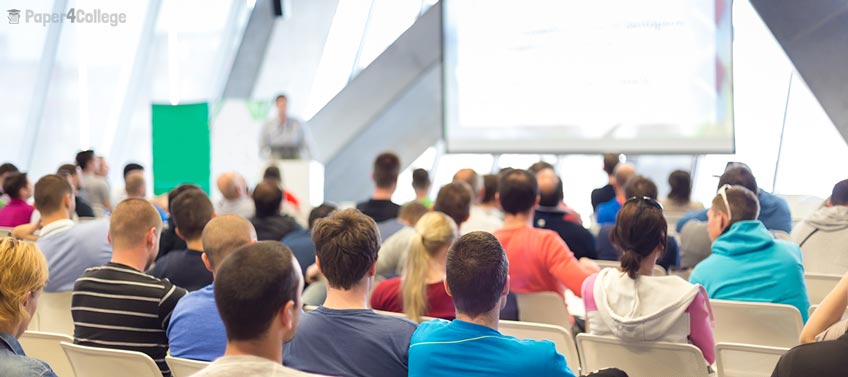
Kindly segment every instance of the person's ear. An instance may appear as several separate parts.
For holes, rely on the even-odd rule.
[[[156,242],[156,231],[157,231],[156,227],[151,227],[148,231],[146,235],[146,245],[148,249],[152,248]]]
[[[208,256],[209,255],[205,252],[201,254],[201,258],[204,265],[206,269],[210,272],[214,273],[214,270],[209,260]]]
[[[534,205],[534,207],[537,207],[539,205],[540,201],[540,195],[536,195]]]
[[[371,277],[375,276],[376,274],[376,260],[375,260],[370,267],[368,271],[368,276]]]
[[[451,292],[450,288],[448,284],[447,279],[444,279],[443,282],[444,287],[446,292],[448,296],[453,297],[452,293]]]
[[[185,238],[182,234],[179,227],[177,227],[179,226],[175,227],[175,232],[178,237],[183,240],[185,240]]]
[[[281,307],[278,314],[280,321],[281,327],[286,330],[286,332],[290,333],[294,331],[295,321],[294,323],[295,311],[300,309],[295,307],[295,303],[293,300],[289,300],[286,304]]]
[[[111,235],[111,231],[110,231],[108,232],[107,233],[107,240],[109,244],[113,246]]]
[[[66,209],[70,209],[71,207],[71,201],[74,200],[71,193],[66,193],[63,198],[63,205]]]
[[[315,265],[318,270],[321,274],[321,275],[325,275],[324,274],[323,270],[321,266],[320,260],[316,254],[315,261]]]
[[[828,198],[825,203],[825,206],[828,207],[833,207],[832,199]]]
[[[507,277],[502,293],[502,296],[506,296],[509,294],[510,290],[510,277],[508,274]]]

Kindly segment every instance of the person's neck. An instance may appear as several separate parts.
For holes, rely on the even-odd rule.
[[[654,267],[657,258],[651,257],[643,259],[643,260],[640,266],[639,275],[646,276],[652,276],[653,274]]]
[[[426,280],[426,284],[431,284],[440,282],[444,280],[446,276],[446,257],[438,257],[430,260],[430,266]]]
[[[373,195],[372,194],[372,199],[377,200],[391,200],[392,194],[393,196],[394,189],[390,188],[378,188],[380,187],[376,188]]]
[[[466,322],[472,323],[490,328],[496,331],[499,331],[498,327],[499,325],[499,314],[498,305],[496,305],[495,308],[488,312],[472,317],[464,313],[457,311],[456,314],[456,319]]]
[[[142,272],[146,271],[147,263],[147,252],[142,246],[130,249],[113,249],[111,262],[128,266]]]
[[[371,283],[369,277],[367,281],[363,280],[348,290],[344,290],[327,285],[327,297],[322,306],[329,309],[341,310],[360,309],[367,309],[367,295]]]
[[[283,342],[279,339],[275,339],[266,336],[261,339],[249,341],[228,341],[224,356],[245,356],[245,355],[261,357],[282,365],[282,360]]]
[[[196,251],[204,251],[202,242],[202,238],[198,238],[196,239],[190,240],[186,240],[186,244],[188,249]]]
[[[66,208],[61,210],[57,211],[47,214],[42,214],[41,221],[42,227],[61,220],[69,220],[70,216]]]
[[[420,201],[424,200],[428,198],[428,195],[426,191],[422,191],[424,192],[416,192],[416,201]]]
[[[3,323],[0,327],[0,333],[2,333],[11,335],[16,338],[19,330],[20,325],[15,325]]]
[[[520,213],[514,214],[504,213],[504,219],[503,228],[517,228],[521,227],[528,226],[532,227],[533,217],[534,212],[532,209],[527,212]]]
[[[281,125],[285,125],[287,123],[288,119],[287,115],[283,115],[278,117],[279,122]]]

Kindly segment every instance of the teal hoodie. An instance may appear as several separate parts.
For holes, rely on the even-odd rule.
[[[703,285],[711,299],[757,302],[766,302],[791,305],[797,307],[805,323],[808,317],[809,301],[804,280],[804,273],[800,248],[794,243],[775,239],[759,220],[736,222],[712,244],[712,254],[697,265],[690,276],[690,283]]]

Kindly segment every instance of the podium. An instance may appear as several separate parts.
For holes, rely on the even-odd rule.
[[[283,185],[285,190],[295,195],[300,201],[300,212],[291,211],[290,206],[284,207],[286,212],[288,212],[300,220],[306,220],[311,209],[323,203],[324,199],[324,166],[320,163],[316,161],[306,160],[271,160],[267,166],[277,166],[281,172]],[[265,167],[259,173],[259,177],[261,177]]]

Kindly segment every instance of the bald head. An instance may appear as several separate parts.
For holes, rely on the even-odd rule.
[[[146,195],[146,185],[143,171],[139,170],[135,170],[128,173],[125,178],[125,190],[128,197],[135,198],[144,198]]]
[[[243,179],[236,173],[229,172],[220,175],[217,180],[217,187],[225,199],[230,200],[235,200],[241,197],[246,191]]]
[[[480,195],[480,191],[482,184],[482,178],[472,169],[460,169],[453,177],[453,182],[459,181],[464,182],[469,185],[473,193],[473,201],[476,202]]]
[[[253,226],[249,221],[242,217],[237,215],[222,215],[211,220],[207,224],[202,233],[202,241],[204,249],[210,264],[213,268],[217,268],[225,258],[240,247],[256,241],[257,237],[256,232]]]
[[[540,191],[550,191],[555,189],[558,183],[558,178],[554,170],[549,168],[544,168],[536,173],[536,177]]]
[[[563,198],[563,188],[561,179],[558,177],[553,169],[546,168],[539,171],[536,175],[539,189],[540,199],[539,205],[547,207],[557,207]]]
[[[635,175],[636,171],[635,166],[629,163],[621,163],[616,166],[614,173],[614,184],[618,190],[622,190],[626,184],[629,179]]]

